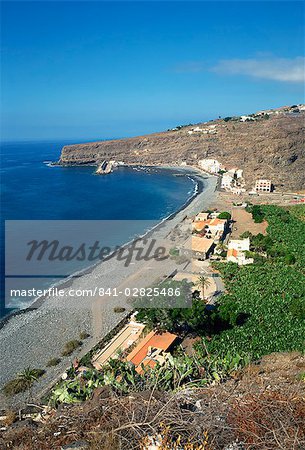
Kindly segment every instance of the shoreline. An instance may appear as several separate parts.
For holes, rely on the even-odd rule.
[[[33,304],[26,310],[15,311],[15,315],[10,315],[4,326],[0,330],[0,351],[5,362],[5,367],[0,368],[0,385],[2,386],[20,371],[27,367],[47,368],[47,372],[35,385],[33,392],[34,398],[39,398],[48,386],[53,385],[55,380],[70,366],[75,357],[80,358],[89,351],[109,333],[128,313],[132,308],[126,296],[105,298],[101,297],[97,298],[88,296],[80,298],[47,296],[37,308],[33,308]],[[180,268],[174,261],[166,259],[165,263],[152,261],[146,263],[141,261],[133,263],[126,268],[120,261],[113,259],[91,267],[85,274],[68,280],[73,288],[84,290],[96,286],[108,288],[146,287],[172,273],[175,269]],[[174,228],[183,225],[185,217],[193,215],[216,201],[216,192],[217,182],[216,178],[193,168],[182,168],[193,174],[197,178],[201,179],[203,189],[199,190],[168,218],[157,224],[154,230],[149,230],[155,239],[168,246],[173,245],[168,237]],[[72,339],[79,339],[79,333],[85,331],[91,336],[83,342],[83,346],[69,357],[63,357],[57,367],[46,367],[49,360],[55,357],[59,357],[66,342]],[[27,401],[24,394],[20,394],[10,399],[6,398],[0,391],[0,401],[8,407],[20,405]],[[116,306],[125,307],[125,312],[117,314],[113,311]]]
[[[189,206],[195,199],[195,198],[205,191],[205,184],[204,180],[208,180],[212,175],[202,171],[192,166],[181,166],[139,165],[125,165],[130,168],[136,167],[153,168],[163,170],[167,170],[172,172],[177,170],[181,172],[181,176],[187,177],[191,179],[195,182],[195,188],[193,192],[190,196],[177,210],[165,217],[161,218],[159,222],[154,226],[139,236],[133,238],[129,241],[122,244],[119,248],[126,248],[139,238],[142,239],[149,236],[160,227],[161,227],[164,222],[172,220],[181,212]],[[103,263],[103,259],[91,265],[73,273],[67,277],[57,281],[53,280],[48,288],[49,289],[55,288],[62,289],[69,287],[75,278],[81,278],[82,276],[90,274],[98,266]],[[24,308],[12,311],[12,312],[0,318],[0,330],[14,317],[36,310],[41,307],[44,302],[49,296],[47,293],[46,295],[35,298]],[[114,256],[117,251],[116,249],[112,254]],[[76,167],[75,165],[70,167]]]

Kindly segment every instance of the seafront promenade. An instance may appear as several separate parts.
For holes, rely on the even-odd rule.
[[[8,322],[0,331],[0,351],[5,365],[1,365],[0,372],[0,387],[26,367],[46,368],[46,364],[51,358],[60,357],[66,342],[75,339],[79,339],[80,333],[84,331],[90,334],[90,338],[85,340],[80,351],[62,359],[58,366],[47,368],[47,373],[34,385],[33,396],[39,396],[43,390],[55,380],[70,364],[75,357],[79,357],[88,351],[119,323],[131,307],[130,303],[126,297],[122,296],[102,297],[67,297],[63,299],[58,297],[49,297],[45,299],[39,308],[11,318]],[[72,280],[69,288],[86,290],[96,286],[111,289],[116,288],[121,291],[125,288],[133,288],[148,287],[153,283],[171,274],[177,267],[176,261],[169,259],[162,261],[151,260],[145,261],[135,261],[125,268],[124,262],[116,259],[111,259],[95,266],[92,270],[80,277]],[[214,201],[217,178],[204,175],[204,189],[189,203],[175,215],[162,223],[155,229],[150,237],[168,250],[174,245],[168,238],[169,233],[182,222],[186,216],[190,216],[209,206]],[[2,406],[8,406],[12,400],[15,404],[21,403],[25,399],[24,394],[17,395],[13,400],[6,399],[1,395],[0,399]],[[125,313],[115,313],[113,308],[118,307],[127,308]],[[201,173],[197,172],[198,180],[202,177]]]

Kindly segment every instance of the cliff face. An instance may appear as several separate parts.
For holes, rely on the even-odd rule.
[[[197,126],[202,130],[211,130],[211,126],[215,125],[214,129],[206,135],[203,131],[189,133],[194,127],[184,127],[180,130],[170,131],[132,138],[73,145],[63,147],[59,163],[68,165],[79,164],[99,163],[105,159],[110,160],[123,161],[127,164],[179,164],[183,161],[194,166],[201,158],[216,158],[227,168],[236,167],[243,169],[247,186],[251,187],[257,178],[271,178],[273,183],[279,188],[288,189],[304,189],[305,183],[305,169],[304,128],[305,111],[298,114],[274,114],[268,119],[262,117],[254,121],[247,122],[218,120]]]

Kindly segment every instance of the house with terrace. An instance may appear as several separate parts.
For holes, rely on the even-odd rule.
[[[140,375],[144,372],[147,367],[154,368],[157,364],[162,365],[166,361],[166,357],[173,347],[178,337],[171,333],[167,332],[159,333],[155,331],[151,331],[129,354],[126,359],[130,363],[134,364],[136,370]]]

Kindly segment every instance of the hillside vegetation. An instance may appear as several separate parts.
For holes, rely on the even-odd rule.
[[[232,327],[213,337],[212,341],[206,343],[210,352],[225,353],[228,348],[238,353],[244,351],[249,353],[252,359],[256,359],[267,353],[282,351],[301,350],[305,348],[305,244],[304,240],[305,232],[305,223],[297,217],[304,217],[305,206],[297,206],[293,208],[285,209],[275,206],[260,206],[261,212],[268,223],[267,238],[261,236],[261,252],[266,256],[260,258],[256,264],[240,267],[234,264],[218,264],[217,267],[224,278],[225,283],[228,293],[221,298],[219,310],[221,318],[228,321]],[[254,243],[257,237],[251,239]],[[290,258],[287,263],[287,254]]]
[[[197,338],[191,355],[180,346],[167,358],[164,365],[144,369],[142,374],[137,373],[134,366],[118,359],[112,360],[99,371],[91,368],[81,375],[72,367],[67,373],[67,379],[59,383],[51,393],[48,400],[52,407],[62,406],[58,413],[39,431],[14,435],[9,429],[2,443],[9,443],[6,448],[22,449],[29,440],[36,443],[31,449],[49,449],[47,442],[55,449],[68,442],[85,438],[89,449],[125,449],[127,442],[132,443],[132,448],[145,450],[154,439],[163,444],[156,448],[167,450],[204,450],[237,449],[246,450],[263,449],[300,450],[305,448],[305,431],[303,425],[305,418],[305,365],[303,352],[305,347],[305,258],[304,239],[305,233],[304,206],[284,208],[273,206],[262,206],[251,210],[268,222],[267,235],[250,236],[252,254],[256,256],[254,264],[241,267],[231,263],[215,263],[224,279],[226,291],[213,311],[208,311],[196,295],[191,309],[142,309],[138,317],[151,328],[173,331],[181,337]],[[73,432],[67,434],[72,426]]]

